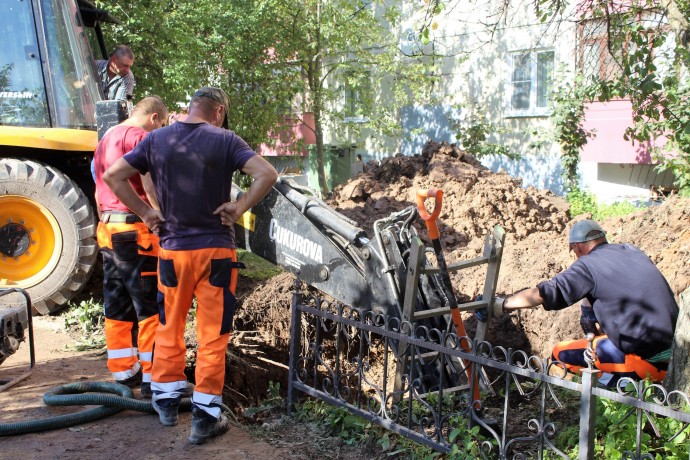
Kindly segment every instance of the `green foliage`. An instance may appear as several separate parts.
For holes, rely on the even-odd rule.
[[[631,100],[633,109],[633,125],[627,129],[625,138],[633,142],[642,143],[653,142],[665,137],[666,141],[663,150],[667,155],[662,155],[662,149],[656,148],[655,157],[660,163],[659,170],[671,170],[676,178],[675,184],[685,196],[690,192],[690,92],[690,81],[687,77],[690,60],[690,51],[687,44],[674,32],[685,34],[685,30],[675,31],[661,21],[640,21],[639,17],[650,18],[647,3],[632,4],[623,9],[615,9],[615,15],[604,8],[609,2],[602,2],[600,9],[593,10],[593,15],[605,23],[608,41],[606,45],[619,67],[619,72],[604,79],[595,78],[588,82],[586,91],[592,96],[604,101],[618,98]],[[690,17],[690,2],[673,0],[672,3],[684,19]]]
[[[67,311],[63,314],[64,324],[65,328],[69,331],[77,332],[82,336],[73,347],[79,351],[94,349],[99,349],[105,347],[104,322],[104,315],[103,306],[91,298],[87,301],[82,301],[77,305],[71,302]]]
[[[98,3],[120,19],[121,24],[105,26],[105,35],[110,49],[117,43],[129,44],[135,53],[135,62],[132,70],[136,78],[135,101],[149,94],[161,95],[171,110],[180,110],[178,103],[185,108],[193,91],[201,86],[212,85],[222,87],[229,94],[231,109],[228,114],[230,127],[255,148],[262,143],[274,143],[287,116],[292,115],[291,102],[300,89],[302,82],[299,70],[287,62],[292,55],[284,24],[274,18],[279,17],[278,8],[285,3],[278,0],[251,0],[240,2],[218,2],[207,0],[192,2],[152,2],[145,0],[109,0]]]
[[[637,420],[634,414],[624,419],[630,407],[604,398],[597,398],[597,421],[595,430],[598,438],[595,442],[595,458],[617,459],[628,458],[623,456],[624,451],[633,451],[636,444]],[[682,423],[676,420],[656,416],[655,421],[660,433],[659,438],[644,429],[641,434],[641,452],[651,454],[653,458],[669,460],[687,459],[689,452],[688,434],[687,429],[672,441],[666,441],[683,427]],[[643,416],[643,422],[647,422]]]
[[[561,146],[561,163],[563,170],[563,177],[565,181],[567,190],[575,190],[579,185],[578,170],[580,158],[580,151],[593,134],[583,129],[584,115],[584,93],[578,80],[574,85],[567,83],[555,90],[553,100],[553,111],[551,117],[555,126],[555,139]]]
[[[628,202],[618,202],[610,204],[599,204],[594,195],[576,188],[567,194],[567,200],[570,205],[569,211],[571,218],[584,214],[591,214],[593,220],[603,220],[610,217],[623,216],[631,214],[640,210],[641,208]]]
[[[265,281],[279,274],[283,271],[281,268],[246,250],[238,249],[237,251],[238,261],[242,262],[246,265],[246,269],[241,270],[240,274],[255,281]]]
[[[480,434],[480,430],[479,426],[473,426],[469,431],[465,428],[454,428],[449,437],[449,441],[453,444],[451,451],[445,458],[449,460],[472,460],[480,458],[480,444],[487,439]],[[462,421],[457,421],[453,424],[461,425]],[[495,440],[492,440],[495,445]]]
[[[285,1],[284,8],[278,15],[286,21],[293,33],[286,41],[294,46],[295,64],[304,78],[305,110],[314,113],[314,129],[316,140],[315,157],[321,195],[328,193],[324,164],[324,133],[327,129],[333,137],[331,144],[359,144],[364,133],[382,148],[387,136],[400,134],[401,130],[399,114],[402,107],[428,100],[434,78],[433,63],[414,57],[403,58],[398,51],[398,37],[389,31],[397,29],[400,16],[399,8],[377,2],[362,3],[358,0],[339,0],[328,2],[320,0]],[[377,9],[384,14],[377,15]]]
[[[450,453],[443,455],[428,447],[391,432],[381,427],[349,413],[346,409],[334,407],[322,401],[308,399],[296,407],[296,417],[303,422],[318,422],[327,427],[331,433],[340,436],[346,444],[363,444],[375,440],[388,457],[431,460],[438,458],[443,458],[449,460],[472,460],[480,457],[480,445],[488,439],[480,433],[480,427],[474,426],[470,431],[466,429],[466,420],[460,417],[452,417],[448,424],[453,427],[448,439],[454,444]],[[413,416],[422,416],[423,406],[416,400],[413,404]],[[438,400],[427,402],[434,407],[438,404]],[[450,399],[444,399],[444,406],[450,403]],[[402,412],[406,410],[401,406]],[[496,441],[490,440],[494,445]]]
[[[357,144],[363,129],[375,141],[400,132],[399,111],[402,106],[429,99],[434,64],[417,58],[401,58],[398,48],[398,36],[389,31],[397,29],[400,18],[400,9],[377,1],[363,3],[358,0],[249,0],[241,2],[219,2],[208,0],[192,2],[152,2],[145,0],[110,0],[97,2],[122,20],[105,31],[110,49],[117,43],[130,44],[136,56],[133,72],[137,80],[135,99],[157,93],[175,110],[178,103],[186,104],[191,93],[200,86],[210,84],[222,87],[229,95],[232,108],[228,114],[230,127],[256,149],[261,143],[274,144],[279,138],[284,146],[290,143],[296,118],[309,111],[314,114],[313,129],[317,139],[316,154],[323,158],[324,132],[327,128],[338,137],[332,143]],[[328,192],[322,160],[318,165],[322,192]],[[346,91],[350,91],[352,104],[342,104]],[[344,118],[353,114],[359,121],[346,123]]]
[[[485,114],[485,110],[478,106],[472,105],[469,109],[469,115],[467,120],[463,122],[451,120],[452,126],[457,132],[456,136],[464,150],[479,159],[483,157],[495,155],[500,156],[505,156],[511,159],[519,159],[520,155],[512,151],[504,145],[487,141],[491,135],[504,133],[508,132],[508,130],[490,122]]]
[[[349,413],[346,409],[335,407],[321,401],[309,399],[296,407],[296,416],[300,421],[307,422],[317,422],[323,425],[333,434],[342,438],[344,443],[349,445],[366,442],[374,433],[374,427],[370,422]]]
[[[397,458],[428,459],[443,458],[449,460],[471,460],[481,457],[480,446],[487,441],[496,446],[496,441],[491,437],[483,436],[478,425],[466,430],[466,420],[459,417],[450,418],[449,425],[453,427],[448,439],[453,445],[451,452],[443,456],[427,447],[392,433],[351,414],[343,408],[337,408],[321,401],[308,399],[296,407],[296,417],[303,422],[315,422],[323,424],[334,434],[342,437],[347,444],[362,444],[374,440],[388,456]],[[594,458],[622,459],[624,450],[635,451],[637,420],[634,414],[624,420],[631,407],[603,398],[597,398],[597,412],[595,450]],[[656,459],[678,460],[688,458],[690,433],[687,428],[671,441],[667,440],[684,428],[683,423],[672,419],[655,416],[655,423],[661,435],[657,437],[648,429],[643,429],[641,451],[650,453]],[[555,445],[571,458],[578,458],[579,426],[564,426],[559,430]],[[579,399],[575,397],[569,410],[577,410]],[[548,450],[544,458],[561,458]]]
[[[254,407],[250,407],[244,411],[244,416],[250,418],[262,413],[270,412],[276,409],[284,410],[285,404],[284,400],[280,394],[280,382],[269,381],[268,390],[268,398],[262,401],[259,406]]]

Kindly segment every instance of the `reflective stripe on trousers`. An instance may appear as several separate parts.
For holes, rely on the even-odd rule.
[[[112,373],[115,380],[125,380],[138,372],[140,367],[143,371],[143,381],[150,381],[155,334],[158,324],[157,287],[157,270],[158,238],[142,223],[126,224],[122,223],[112,224],[99,223],[97,235],[103,262],[104,277],[103,282],[106,344],[108,351],[108,368]],[[139,359],[136,352],[127,354],[124,350],[139,348]]]
[[[184,373],[186,348],[184,338],[187,315],[195,295],[197,300],[196,323],[196,335],[198,344],[193,404],[217,418],[221,412],[219,406],[224,382],[226,353],[235,307],[235,292],[237,280],[236,249],[216,248],[192,250],[170,251],[161,248],[159,262],[159,295],[163,301],[164,309],[160,314],[160,323],[157,333],[153,367],[152,386],[155,400],[180,397],[178,390],[186,388],[186,377]]]
[[[623,377],[632,377],[636,376],[641,379],[649,378],[654,381],[661,382],[665,377],[668,363],[660,363],[652,364],[636,354],[625,354],[613,345],[606,335],[594,337],[593,348],[597,357],[594,366],[603,372]],[[579,373],[580,369],[587,368],[587,364],[584,360],[584,351],[589,346],[586,339],[560,342],[555,345],[552,354],[554,359],[563,362],[572,373]]]

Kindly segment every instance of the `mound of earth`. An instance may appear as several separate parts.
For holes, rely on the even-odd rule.
[[[420,156],[408,157],[398,156],[367,164],[363,173],[336,188],[328,202],[334,209],[357,222],[372,237],[373,222],[416,203],[416,192],[421,189],[439,189],[443,191],[442,210],[438,223],[447,263],[479,256],[483,250],[485,236],[498,224],[507,231],[497,290],[498,295],[506,296],[550,278],[574,262],[576,257],[568,251],[567,232],[572,223],[567,202],[549,191],[522,186],[521,180],[503,172],[493,173],[453,145],[429,142]],[[622,218],[612,218],[601,223],[607,232],[610,242],[635,244],[648,254],[660,269],[677,295],[690,285],[690,200],[673,196],[662,204]],[[561,340],[579,338],[583,335],[579,325],[579,308],[571,308],[557,312],[547,312],[540,308],[492,320],[486,338],[495,345],[519,349],[543,357],[548,356],[554,343]],[[286,350],[289,337],[289,316],[293,275],[282,274],[242,297],[242,307],[238,314],[238,321],[252,325],[251,329],[261,330],[266,342]],[[453,287],[460,301],[472,299],[484,289],[485,269],[472,268],[452,274]],[[473,314],[464,314],[468,334],[473,335],[476,324]],[[416,226],[423,240],[430,242],[423,222],[420,218]]]

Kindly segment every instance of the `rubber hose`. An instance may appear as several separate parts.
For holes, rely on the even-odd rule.
[[[149,401],[136,400],[131,389],[121,384],[106,382],[77,382],[56,387],[45,393],[43,399],[45,404],[53,406],[86,405],[98,405],[103,406],[71,414],[57,416],[44,419],[19,422],[14,423],[0,424],[0,436],[7,436],[46,431],[78,425],[101,419],[127,409],[154,414],[156,413]],[[191,411],[191,398],[183,398],[179,407],[182,411]],[[223,411],[229,411],[226,405],[221,405]],[[81,394],[89,392],[101,392],[90,394]]]

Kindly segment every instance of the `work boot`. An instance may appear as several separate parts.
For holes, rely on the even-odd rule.
[[[163,399],[156,401],[152,399],[152,405],[154,409],[159,415],[160,423],[165,426],[174,426],[178,424],[178,411],[179,401],[175,399]]]
[[[221,435],[228,431],[229,427],[229,421],[227,417],[221,414],[220,418],[217,419],[201,409],[194,407],[192,414],[192,423],[190,435],[188,439],[189,443],[196,444],[203,444],[211,438]]]
[[[135,388],[142,383],[142,371],[140,367],[139,370],[135,374],[128,378],[124,380],[116,380],[116,383],[124,385],[130,388]]]
[[[150,399],[153,395],[150,382],[142,382],[141,385],[140,390],[142,398]]]

